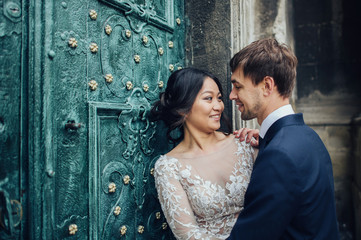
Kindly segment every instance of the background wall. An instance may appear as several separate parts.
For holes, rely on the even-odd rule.
[[[228,99],[228,94],[231,90],[231,86],[228,79],[230,76],[229,61],[231,58],[231,41],[230,2],[222,0],[198,0],[196,1],[185,1],[186,29],[186,65],[191,66],[210,71],[221,81],[225,99]],[[225,113],[230,119],[231,117],[232,106],[230,101],[225,101]]]
[[[359,128],[352,126],[353,118],[361,112],[361,75],[357,68],[361,62],[361,47],[354,35],[355,29],[359,28],[361,21],[359,15],[361,3],[356,0],[323,0],[305,3],[305,1],[294,0],[294,30],[296,54],[299,61],[298,69],[296,110],[304,113],[306,122],[318,133],[324,142],[330,154],[333,163],[337,214],[343,239],[361,239],[360,234],[352,234],[360,231],[360,211],[355,211],[355,206],[360,206],[360,182],[354,180],[360,178],[361,172],[354,171],[356,165],[360,160],[360,156],[355,149],[359,146],[360,138],[357,133]]]

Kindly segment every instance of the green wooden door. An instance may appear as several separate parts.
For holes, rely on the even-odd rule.
[[[18,110],[11,113],[1,105],[0,129],[10,129],[6,119],[13,119],[11,130],[8,135],[14,136],[12,147],[1,149],[1,167],[6,166],[6,170],[0,169],[0,188],[16,192],[9,199],[18,199],[26,213],[21,224],[14,226],[13,237],[28,239],[171,239],[172,235],[161,211],[154,186],[153,167],[158,155],[170,149],[163,134],[165,129],[147,119],[152,104],[166,85],[166,81],[171,72],[184,66],[184,29],[183,0],[32,0],[18,3],[24,12],[20,27],[25,33],[0,36],[1,40],[18,47],[10,50],[11,54],[6,57],[6,51],[2,49],[1,62],[17,68],[19,81],[14,84],[14,74],[1,80],[1,85],[10,89],[14,97],[22,100],[17,103],[11,103],[9,108]],[[18,185],[7,188],[12,173]],[[8,67],[2,66],[2,75],[7,75]],[[4,135],[0,135],[0,144],[5,145]],[[22,203],[21,188],[23,183],[25,191]],[[12,31],[16,30],[16,23],[12,23]],[[20,208],[14,201],[13,208]],[[25,184],[18,180],[25,178]]]
[[[10,236],[19,237],[23,215],[22,206],[25,199],[22,193],[24,189],[22,185],[24,174],[21,174],[23,170],[22,153],[25,145],[21,136],[27,137],[23,128],[23,124],[24,117],[21,113],[25,111],[21,97],[22,93],[21,68],[22,54],[22,39],[23,37],[21,4],[17,1],[14,2],[5,0],[0,2],[0,105],[0,239],[6,239]]]

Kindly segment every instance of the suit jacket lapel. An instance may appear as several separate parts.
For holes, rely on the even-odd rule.
[[[265,143],[265,139],[264,139],[261,137],[259,137],[259,151],[262,151],[264,149]]]
[[[304,125],[303,114],[301,113],[297,113],[299,114],[294,114],[283,117],[279,119],[274,123],[271,126],[268,130],[263,140],[259,141],[261,142],[259,145],[259,151],[262,151],[272,139],[278,131],[282,128],[286,126],[295,125]]]

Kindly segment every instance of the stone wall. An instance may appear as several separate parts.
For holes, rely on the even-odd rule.
[[[306,98],[299,99],[296,103],[296,111],[304,113],[305,122],[319,134],[330,154],[333,165],[335,186],[336,209],[341,232],[343,239],[353,239],[353,233],[355,228],[354,215],[352,189],[354,162],[353,150],[354,146],[353,142],[354,138],[352,127],[352,116],[356,114],[359,110],[360,105],[356,106],[354,98],[345,96],[341,94],[325,95],[316,90],[313,94],[311,94]]]
[[[352,182],[352,156],[351,133],[350,126],[346,125],[330,126],[308,125],[317,132],[326,146],[332,159],[333,167],[335,189],[336,209],[341,235],[348,238],[342,238],[345,239],[352,239],[352,235],[354,224],[352,201],[352,188],[351,190]]]
[[[294,0],[293,5],[295,48],[299,63],[298,67],[296,111],[304,113],[305,120],[322,138],[330,154],[333,163],[335,186],[335,193],[337,213],[342,239],[354,239],[355,233],[361,228],[360,223],[355,216],[354,202],[357,198],[357,194],[352,195],[352,189],[356,189],[353,179],[361,175],[360,171],[354,174],[355,159],[353,152],[355,139],[353,133],[352,118],[361,112],[361,74],[357,69],[361,62],[361,48],[354,36],[355,29],[359,28],[361,21],[358,16],[361,9],[360,1],[352,0],[348,1],[330,0],[323,0],[305,3],[301,0]]]
[[[221,82],[225,99],[227,99],[231,89],[229,78],[230,74],[229,65],[229,61],[231,58],[231,51],[230,46],[231,44],[230,1],[218,0],[199,0],[195,1],[185,1],[186,31],[186,66],[191,66],[209,71],[215,75]],[[231,101],[225,101],[225,114],[231,118]]]

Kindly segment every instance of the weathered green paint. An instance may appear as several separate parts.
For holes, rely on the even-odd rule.
[[[0,239],[4,239],[11,235],[18,239],[20,232],[20,214],[12,214],[15,209],[16,212],[19,205],[23,202],[21,182],[22,163],[20,160],[22,157],[23,138],[19,137],[23,134],[22,123],[22,104],[20,96],[22,92],[21,67],[22,39],[23,35],[21,18],[22,14],[21,4],[17,1],[5,1],[0,1],[0,61],[0,160],[0,216]]]
[[[170,63],[176,69],[184,65],[184,31],[183,0],[164,1],[132,0],[77,0],[57,1],[53,0],[11,1],[5,0],[0,3],[0,7],[12,2],[12,10],[17,3],[21,12],[0,13],[2,25],[0,29],[1,52],[0,113],[0,191],[7,192],[10,198],[21,201],[24,211],[24,217],[20,225],[14,227],[11,234],[0,229],[0,238],[9,239],[165,239],[173,238],[169,228],[163,229],[164,218],[159,205],[151,172],[155,161],[159,155],[168,149],[167,141],[162,137],[163,128],[149,121],[148,116],[151,105],[165,86],[166,80],[170,74]],[[74,235],[69,235],[69,228],[73,223],[78,227]],[[97,88],[92,90],[88,83],[96,80]],[[109,186],[113,182],[116,188],[114,192],[109,192]],[[120,231],[123,225],[128,229],[122,237]],[[121,209],[119,216],[113,213],[118,205]],[[97,17],[93,19],[90,14],[91,9],[96,12]],[[108,74],[112,74],[112,81],[104,77]],[[177,17],[181,20],[180,25],[176,21]],[[169,48],[170,40],[174,46]],[[160,54],[159,48],[165,52]]]

